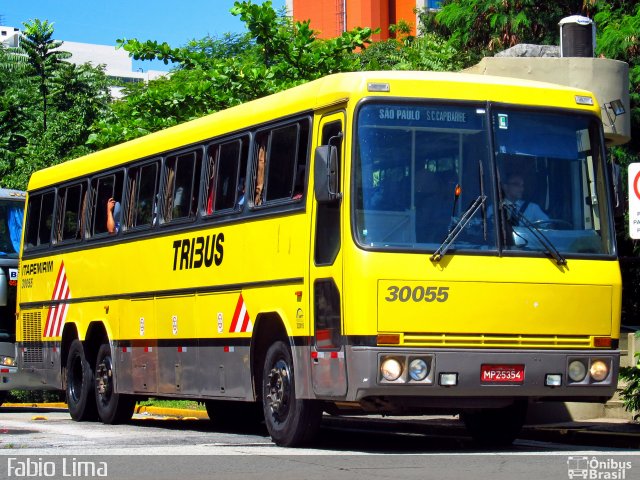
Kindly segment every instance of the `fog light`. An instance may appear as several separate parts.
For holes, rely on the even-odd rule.
[[[457,373],[440,373],[439,378],[439,384],[442,386],[453,386],[457,385]]]
[[[423,381],[427,377],[428,373],[428,367],[426,362],[422,359],[414,359],[410,362],[409,369],[409,374],[412,380],[417,381]]]
[[[562,375],[560,374],[546,374],[545,379],[545,386],[554,387],[561,386],[562,384]]]
[[[589,371],[591,378],[595,381],[600,382],[606,379],[608,375],[609,369],[607,365],[603,360],[597,360],[592,363]]]
[[[585,366],[583,362],[578,360],[574,360],[569,364],[568,373],[570,379],[574,382],[579,382],[583,380],[586,376],[587,371]]]
[[[394,381],[398,379],[402,373],[402,366],[399,361],[394,358],[388,358],[382,361],[381,368],[381,373],[384,379],[388,381]]]

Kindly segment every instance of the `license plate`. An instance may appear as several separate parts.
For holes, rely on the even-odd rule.
[[[481,366],[481,383],[523,383],[525,376],[524,365],[506,365],[486,364]]]

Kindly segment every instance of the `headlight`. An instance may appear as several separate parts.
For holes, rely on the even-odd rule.
[[[428,366],[426,362],[422,359],[415,359],[410,362],[409,367],[409,375],[413,381],[423,381],[427,377],[428,373]]]
[[[388,381],[394,381],[398,379],[402,373],[402,366],[399,361],[394,358],[388,358],[383,360],[381,364],[381,373],[384,379]]]
[[[569,365],[568,371],[568,375],[571,380],[575,382],[581,382],[586,376],[587,371],[584,362],[577,360],[573,360]]]
[[[0,364],[3,366],[14,366],[15,362],[13,357],[5,356],[0,356]]]
[[[604,380],[608,376],[609,370],[608,365],[604,361],[600,360],[595,360],[591,365],[589,371],[591,378],[595,381],[599,382]]]

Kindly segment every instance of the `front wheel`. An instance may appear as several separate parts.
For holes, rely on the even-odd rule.
[[[86,359],[83,346],[81,340],[75,339],[70,346],[66,364],[66,395],[68,408],[71,418],[76,421],[92,421],[97,420],[96,402],[93,393],[93,372],[90,365]]]
[[[95,398],[98,415],[101,421],[106,424],[115,424],[125,422],[131,419],[135,408],[135,397],[116,393],[113,372],[113,363],[110,346],[104,343],[99,349],[96,362],[95,383]]]
[[[320,404],[316,401],[296,398],[295,391],[295,375],[291,352],[289,346],[280,340],[270,346],[267,352],[264,365],[262,396],[263,408],[266,427],[274,442],[280,446],[293,447],[302,445],[311,441],[317,433],[319,429],[322,412]]]
[[[492,409],[482,409],[478,411],[468,412],[463,413],[461,417],[469,433],[477,444],[484,447],[502,447],[511,445],[520,432],[525,421],[527,410],[527,401],[517,401],[507,407]]]

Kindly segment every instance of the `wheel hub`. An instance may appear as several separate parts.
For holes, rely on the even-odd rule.
[[[112,390],[112,374],[111,363],[109,358],[105,358],[101,363],[97,365],[96,370],[96,388],[98,393],[101,397],[108,398],[110,397]]]
[[[267,391],[266,395],[268,404],[273,414],[278,418],[286,416],[289,406],[289,402],[291,391],[290,374],[288,365],[284,361],[280,360],[270,370],[267,381]]]

